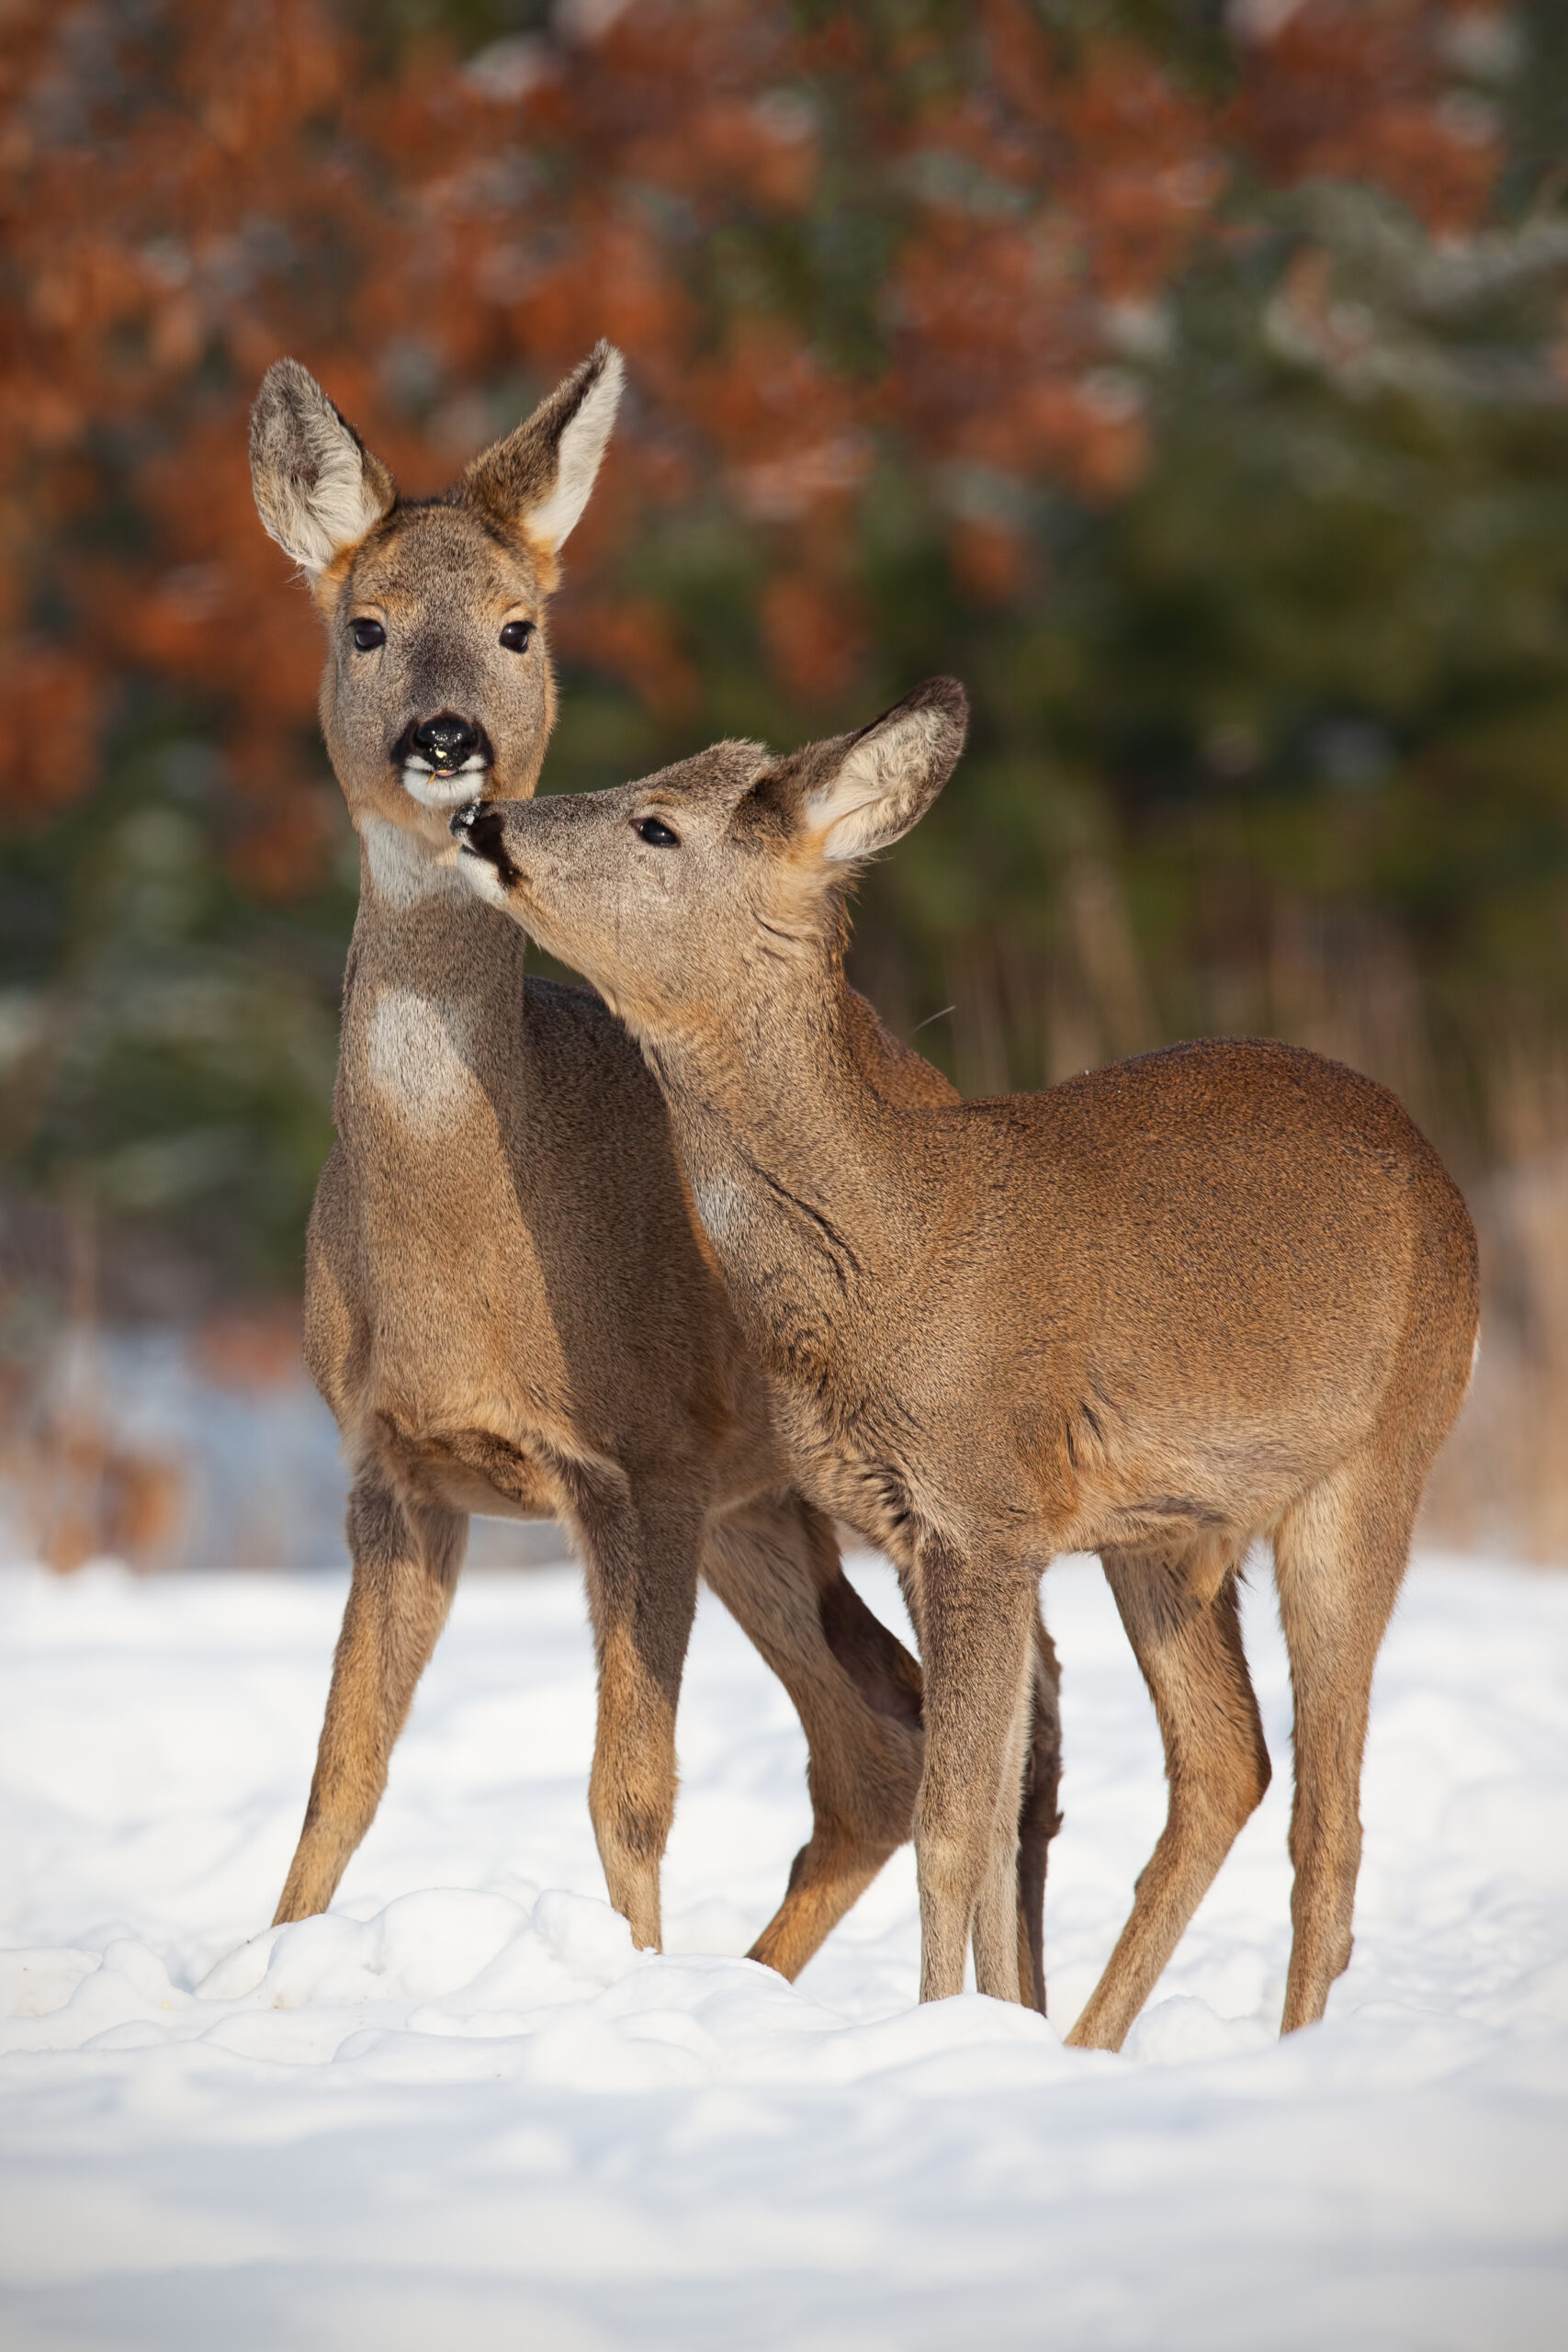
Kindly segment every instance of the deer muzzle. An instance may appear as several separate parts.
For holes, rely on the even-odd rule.
[[[449,829],[461,853],[492,865],[501,882],[509,888],[523,877],[508,854],[505,836],[504,809],[502,804],[473,801],[457,809],[450,820]]]
[[[446,710],[431,719],[410,723],[392,749],[392,760],[407,790],[419,801],[436,809],[450,808],[459,797],[472,799],[494,764],[493,748],[482,725]]]

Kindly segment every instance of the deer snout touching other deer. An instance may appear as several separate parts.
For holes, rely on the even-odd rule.
[[[471,853],[494,867],[504,884],[513,884],[520,878],[506,854],[500,808],[472,800],[451,818],[450,830],[461,851]]]
[[[1239,1631],[1236,1577],[1249,1544],[1270,1538],[1295,1699],[1292,1939],[1283,2029],[1315,2020],[1348,1956],[1360,1844],[1359,1781],[1374,1660],[1404,1568],[1422,1485],[1466,1386],[1477,1319],[1475,1239],[1462,1200],[1429,1146],[1386,1089],[1318,1056],[1272,1042],[1213,1040],[1142,1057],[1031,1095],[974,1103],[894,1104],[865,1080],[849,1048],[844,899],[857,865],[915,825],[957,762],[967,719],[963,688],[935,679],[862,730],[783,756],[732,741],[620,790],[464,812],[459,866],[479,892],[591,979],[636,1034],[664,1093],[690,1192],[743,1328],[761,1358],[804,1491],[888,1550],[898,1566],[923,1654],[927,1743],[917,1811],[924,1998],[958,1992],[970,1938],[980,1990],[1016,1998],[1011,1885],[1031,1629],[1040,1573],[1063,1550],[1098,1551],[1159,1716],[1169,1785],[1168,1817],[1115,1950],[1070,2039],[1117,2049],[1269,1776]]]

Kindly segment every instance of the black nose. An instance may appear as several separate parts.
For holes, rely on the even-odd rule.
[[[502,812],[497,805],[476,802],[458,809],[450,820],[449,830],[461,848],[491,863],[503,881],[514,880],[517,871],[506,852]]]
[[[475,724],[450,712],[443,712],[417,726],[412,732],[412,744],[420,753],[436,766],[458,766],[479,746],[481,730]]]

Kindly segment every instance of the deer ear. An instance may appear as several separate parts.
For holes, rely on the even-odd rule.
[[[519,427],[470,462],[462,480],[466,497],[504,525],[519,525],[553,553],[563,544],[587,504],[614,424],[625,377],[621,353],[602,340],[592,353]]]
[[[828,773],[812,778],[798,805],[797,826],[817,837],[819,854],[827,862],[843,862],[871,854],[893,843],[914,826],[940,792],[962,752],[969,711],[963,685],[949,677],[928,680],[861,732],[842,742],[841,755]]]
[[[265,529],[309,574],[318,575],[342,550],[361,540],[395,502],[397,487],[388,468],[369,451],[306,368],[294,359],[283,358],[268,368],[253,407],[250,427],[250,456],[254,499]]]

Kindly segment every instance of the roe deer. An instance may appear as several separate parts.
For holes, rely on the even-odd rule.
[[[963,1104],[897,1104],[869,1087],[855,1055],[842,966],[844,884],[856,864],[907,832],[938,793],[962,749],[967,704],[954,681],[932,681],[863,730],[780,758],[733,741],[620,790],[462,812],[453,820],[474,886],[589,977],[641,1042],[669,1104],[675,1147],[740,1321],[764,1363],[803,1490],[891,1552],[903,1576],[925,1668],[926,1758],[917,1815],[924,1998],[958,1992],[971,1932],[981,1990],[1016,1998],[1010,1900],[1024,1681],[1039,1573],[1062,1550],[1098,1551],[1157,1710],[1170,1781],[1168,1818],[1116,1950],[1070,2039],[1116,2049],[1267,1781],[1269,1763],[1238,1631],[1236,1572],[1252,1538],[1271,1535],[1295,1697],[1292,1939],[1283,2028],[1317,2018],[1351,1949],[1360,1763],[1374,1659],[1403,1573],[1424,1476],[1466,1387],[1477,1320],[1474,1238],[1463,1203],[1431,1148],[1385,1089],[1318,1056],[1274,1043],[1213,1041],[1147,1055],[1028,1096]]]
[[[460,799],[534,792],[556,707],[544,623],[559,548],[585,503],[615,416],[622,363],[604,344],[516,431],[476,459],[444,498],[407,502],[304,368],[282,360],[268,372],[253,413],[252,470],[264,525],[308,573],[329,641],[320,704],[327,744],[360,839],[363,891],[345,977],[334,1148],[321,1178],[307,1245],[306,1361],[342,1431],[353,1477],[347,1528],[354,1571],[304,1827],[276,1916],[289,1922],[324,1907],[378,1808],[393,1745],[447,1611],[472,1513],[565,1519],[583,1560],[601,1680],[590,1808],[611,1898],[643,1947],[660,1942],[660,1868],[675,1800],[673,1724],[699,1568],[787,1688],[807,1734],[814,1830],[752,1954],[793,1976],[911,1827],[921,1751],[919,1669],[844,1580],[829,1524],[793,1490],[762,1383],[693,1227],[659,1095],[630,1040],[592,996],[524,976],[524,939],[459,881],[446,820]],[[1056,1675],[1043,1629],[1036,1638],[1034,1738],[1020,1873],[1020,1956],[1037,2000],[1045,1848],[1055,1824]],[[857,999],[845,1014],[868,1085],[913,1102],[952,1091]]]

